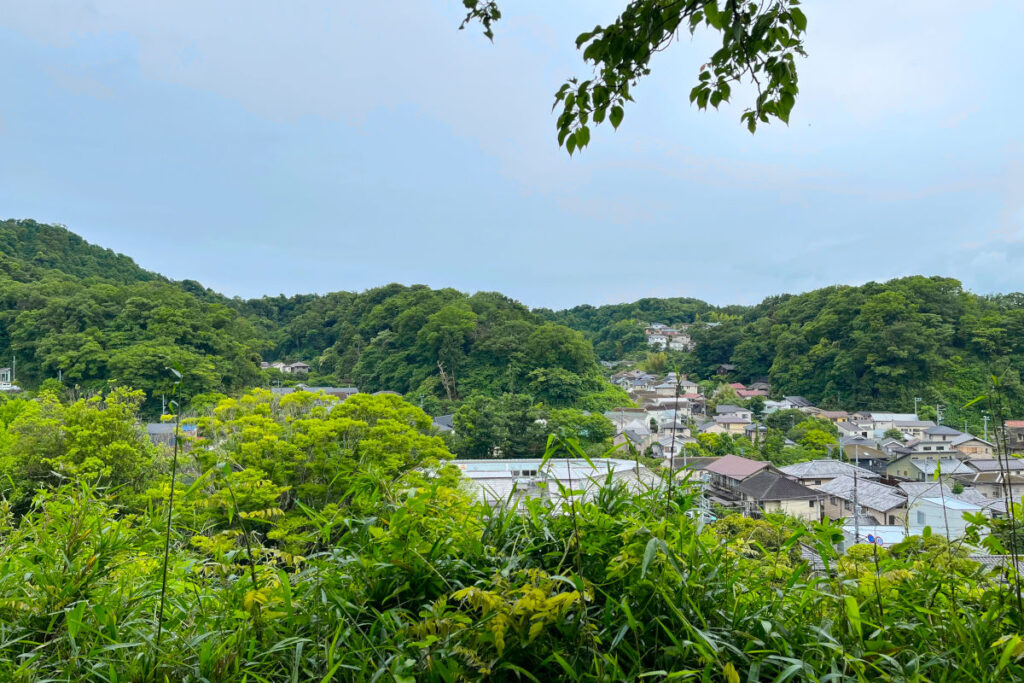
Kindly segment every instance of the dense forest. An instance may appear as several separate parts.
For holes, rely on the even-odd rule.
[[[474,396],[516,404],[544,404],[552,408],[609,409],[628,402],[624,394],[603,381],[596,359],[641,358],[646,351],[643,323],[689,324],[696,351],[676,354],[668,362],[698,379],[713,378],[722,363],[736,366],[725,380],[769,379],[775,395],[800,394],[826,407],[911,409],[917,396],[927,405],[944,405],[951,421],[958,423],[962,406],[988,390],[993,376],[998,377],[1011,414],[1024,414],[1024,294],[983,297],[965,291],[955,279],[919,276],[857,286],[835,286],[797,295],[773,296],[754,306],[716,307],[692,298],[644,299],[630,304],[533,311],[501,294],[392,284],[365,291],[242,300],[223,297],[193,281],[174,282],[140,268],[130,259],[87,243],[61,227],[12,220],[0,223],[0,359],[18,358],[19,376],[29,387],[60,374],[67,385],[97,390],[111,383],[141,388],[153,398],[166,390],[166,366],[181,366],[193,394],[228,393],[289,379],[259,369],[260,360],[305,360],[313,366],[310,384],[353,384],[368,392],[387,390],[402,393],[432,414],[451,412]]]
[[[577,308],[547,315],[585,333],[603,358],[615,359],[644,352],[643,322],[660,322],[676,325],[703,321],[719,323],[689,327],[697,348],[692,354],[681,353],[669,361],[698,378],[712,378],[722,363],[736,366],[725,378],[746,382],[768,378],[776,395],[801,395],[823,406],[848,408],[913,409],[915,396],[928,405],[944,405],[951,424],[959,424],[963,405],[988,392],[995,375],[1013,412],[1024,415],[1024,394],[1020,378],[1024,371],[1024,294],[981,296],[965,291],[957,280],[947,278],[914,276],[881,283],[829,287],[802,294],[770,297],[756,306],[715,308],[694,299],[642,300],[632,304]]]
[[[167,367],[181,367],[191,394],[236,393],[241,389],[289,379],[259,369],[260,360],[307,360],[313,367],[309,383],[354,384],[369,392],[388,390],[406,394],[436,414],[475,394],[499,397],[504,394],[527,395],[535,402],[553,406],[605,410],[629,401],[622,392],[603,381],[592,347],[579,332],[547,320],[507,297],[492,293],[465,294],[454,290],[392,284],[359,293],[340,292],[322,296],[267,297],[248,301],[224,298],[191,281],[174,282],[140,268],[131,259],[89,244],[61,227],[11,219],[0,224],[0,359],[17,358],[19,379],[29,388],[60,376],[66,385],[94,391],[115,383],[145,390],[150,412],[167,389]]]

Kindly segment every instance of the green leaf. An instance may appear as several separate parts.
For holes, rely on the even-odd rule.
[[[624,114],[623,108],[617,105],[612,107],[609,115],[609,119],[614,128],[617,129],[623,118]]]
[[[799,8],[793,7],[790,11],[793,21],[794,26],[800,31],[806,30],[807,24],[807,19],[803,12]]]
[[[858,602],[854,596],[846,595],[844,599],[846,615],[851,626],[856,633],[858,637],[862,637],[861,618]]]
[[[641,579],[646,575],[648,568],[656,553],[658,546],[658,540],[656,537],[652,537],[648,542],[645,549],[641,570]]]

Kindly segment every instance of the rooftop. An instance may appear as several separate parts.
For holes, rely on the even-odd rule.
[[[707,471],[729,477],[735,479],[744,479],[770,466],[770,463],[762,461],[754,461],[735,455],[729,454],[722,457],[705,467]]]
[[[857,503],[862,506],[883,512],[906,505],[907,496],[897,488],[870,481],[856,481],[856,493]],[[847,476],[840,476],[818,488],[819,492],[853,502],[854,498],[854,478]]]
[[[819,459],[781,467],[780,471],[789,476],[801,479],[812,478],[833,478],[843,476],[852,476],[856,472],[859,478],[878,479],[878,475],[864,468],[858,467],[852,464],[835,459]]]
[[[814,498],[821,497],[819,492],[777,473],[769,471],[762,471],[743,480],[738,488],[741,492],[754,498],[759,501],[773,501]]]

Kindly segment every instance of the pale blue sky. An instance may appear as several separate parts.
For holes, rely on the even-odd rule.
[[[493,46],[475,30],[458,32],[461,1],[180,0],[0,0],[0,215],[55,222],[171,277],[195,279],[232,296],[362,289],[394,281],[504,292],[534,307],[617,302],[648,296],[693,296],[717,303],[753,303],[768,295],[918,273],[955,276],[979,293],[1024,290],[1024,146],[1019,29],[1024,23],[1024,2],[807,1],[809,58],[801,63],[801,94],[789,128],[776,123],[752,136],[739,124],[740,99],[718,113],[693,110],[686,100],[698,67],[715,47],[708,37],[687,38],[658,58],[619,131],[598,130],[583,155],[570,159],[555,144],[550,96],[566,76],[588,74],[573,46],[574,35],[610,19],[625,0],[506,0]]]

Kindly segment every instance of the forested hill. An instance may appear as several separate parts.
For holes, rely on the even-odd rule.
[[[699,320],[719,322],[714,326],[695,325],[689,329],[698,345],[695,352],[670,359],[701,379],[713,376],[720,363],[737,366],[727,378],[746,382],[769,377],[775,394],[800,394],[824,406],[912,409],[915,396],[930,404],[946,404],[952,420],[960,406],[986,391],[991,373],[999,376],[1017,412],[1024,411],[1020,377],[1024,370],[1024,293],[985,297],[964,291],[960,283],[950,278],[916,276],[860,286],[833,286],[802,294],[769,297],[756,306],[716,308],[694,299],[641,300],[633,304],[578,308],[548,315],[588,334],[603,358],[645,349],[641,322],[687,323]]]
[[[269,297],[247,301],[225,298],[192,281],[176,282],[140,268],[131,259],[90,244],[61,227],[12,220],[0,223],[0,366],[17,356],[19,381],[28,388],[61,375],[66,383],[93,390],[120,383],[145,390],[150,396],[149,410],[160,403],[156,396],[170,388],[168,366],[182,366],[189,393],[231,392],[288,379],[259,369],[260,360],[304,360],[313,366],[310,384],[354,384],[367,391],[393,390],[438,410],[473,394],[497,395],[515,393],[552,406],[575,406],[601,410],[621,405],[627,398],[602,378],[591,346],[578,331],[547,321],[519,303],[496,293],[465,294],[452,289],[434,290],[424,286],[388,285],[360,293],[338,292],[323,296]]]

